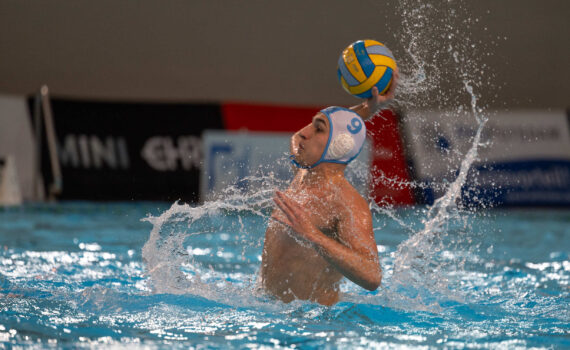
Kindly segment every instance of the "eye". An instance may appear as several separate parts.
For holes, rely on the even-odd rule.
[[[317,132],[322,132],[324,131],[324,127],[323,129],[322,124],[317,122],[318,123],[313,123],[313,125]]]
[[[313,123],[313,124],[315,128],[316,132],[321,133],[326,133],[327,128],[326,127],[325,123],[320,119],[316,119]]]

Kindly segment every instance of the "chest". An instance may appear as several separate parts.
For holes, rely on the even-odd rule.
[[[339,217],[338,205],[336,200],[334,194],[322,189],[293,188],[287,189],[287,194],[291,196],[299,204],[305,209],[305,213],[310,219],[312,223],[324,233],[334,238],[336,234]]]
[[[338,228],[340,217],[334,195],[335,194],[325,189],[319,189],[291,186],[284,192],[302,207],[312,224],[316,226],[322,233],[335,240],[339,241]],[[274,260],[277,265],[279,261],[287,261],[289,270],[298,261],[303,262],[301,269],[307,269],[307,258],[312,262],[309,265],[321,268],[328,265],[313,248],[300,240],[287,226],[281,224],[271,223],[266,233],[265,247],[269,254],[265,255],[267,260]],[[285,214],[277,207],[272,215],[285,218]]]

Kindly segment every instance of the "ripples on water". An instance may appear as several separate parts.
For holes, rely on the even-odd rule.
[[[330,309],[302,301],[284,305],[255,292],[255,280],[259,265],[265,218],[248,212],[224,210],[201,215],[197,227],[205,228],[213,222],[217,226],[209,231],[187,237],[185,252],[173,252],[168,260],[182,269],[186,279],[155,280],[144,265],[141,251],[152,225],[138,219],[148,213],[156,214],[191,212],[188,207],[176,204],[169,209],[151,204],[118,204],[68,203],[55,205],[30,206],[0,212],[1,253],[0,268],[0,345],[46,346],[57,343],[59,347],[88,347],[98,344],[118,346],[171,347],[205,344],[216,347],[278,346],[289,347],[345,347],[435,346],[484,348],[569,346],[569,321],[570,246],[568,242],[570,213],[542,211],[497,211],[466,214],[469,226],[456,222],[448,225],[446,238],[439,243],[442,248],[433,258],[428,275],[438,277],[437,281],[406,285],[395,283],[394,265],[399,244],[410,236],[410,230],[423,227],[424,208],[392,211],[394,215],[410,224],[407,230],[385,213],[375,213],[376,236],[385,276],[382,287],[377,292],[368,292],[348,282],[343,285],[343,301]],[[191,229],[185,220],[164,220],[160,237]]]

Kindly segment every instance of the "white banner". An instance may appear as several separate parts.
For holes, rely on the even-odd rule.
[[[532,111],[491,114],[482,134],[482,145],[478,150],[478,156],[473,164],[468,182],[464,187],[464,202],[472,202],[477,200],[494,204],[517,205],[570,205],[570,130],[567,117],[564,112]],[[445,184],[454,180],[461,161],[470,147],[478,125],[474,116],[432,112],[424,113],[415,112],[409,114],[405,121],[405,133],[417,180],[432,184],[425,193],[428,202],[442,195],[446,189]]]
[[[17,174],[18,183],[21,190],[21,194],[24,200],[38,200],[43,198],[42,194],[34,190],[38,182],[39,170],[35,166],[36,153],[35,144],[33,138],[31,121],[25,96],[0,95],[0,158],[9,156],[13,157]]]

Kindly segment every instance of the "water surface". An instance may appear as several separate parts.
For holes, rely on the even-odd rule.
[[[91,347],[102,344],[118,347],[163,348],[198,346],[214,347],[361,348],[419,347],[476,348],[570,348],[570,242],[570,212],[540,209],[507,211],[495,210],[463,214],[462,220],[449,222],[441,235],[424,244],[432,259],[395,272],[394,265],[400,247],[424,226],[425,208],[420,207],[379,212],[375,210],[374,225],[384,276],[382,287],[375,292],[368,292],[349,282],[343,284],[343,301],[330,308],[307,302],[283,304],[258,293],[255,282],[259,264],[266,217],[247,211],[221,210],[203,213],[191,223],[188,219],[196,208],[177,204],[135,203],[102,204],[77,202],[28,206],[0,211],[0,310],[0,343],[5,347],[20,345],[42,347]],[[153,246],[152,253],[161,253],[172,248],[170,255],[161,260],[171,265],[157,268],[164,276],[156,277],[143,260],[142,249],[156,225],[140,219],[150,216],[163,219],[160,226],[161,244]],[[183,253],[171,245],[177,237],[182,237]]]

